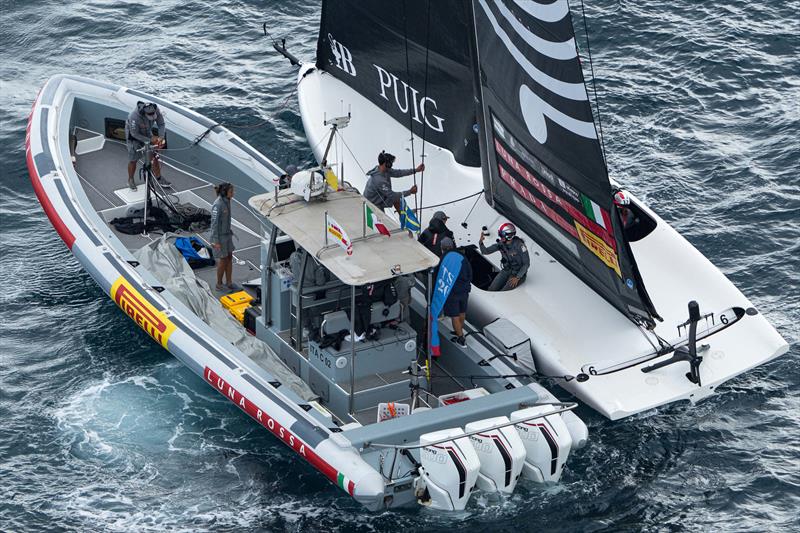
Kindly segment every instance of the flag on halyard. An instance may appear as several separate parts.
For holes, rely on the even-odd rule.
[[[338,181],[337,177],[331,168],[325,168],[325,178],[328,185],[331,189],[335,191],[339,189]]]
[[[413,210],[408,205],[405,198],[401,198],[400,213],[399,212],[400,220],[400,224],[401,228],[414,232],[419,232],[421,229],[420,224]]]
[[[381,234],[388,236],[390,236],[390,232],[377,215],[365,201],[364,205],[366,225],[370,228],[377,231]]]
[[[352,255],[353,251],[352,244],[349,237],[344,230],[333,218],[328,215],[327,218],[327,233],[332,236],[341,247],[346,251],[347,255]]]

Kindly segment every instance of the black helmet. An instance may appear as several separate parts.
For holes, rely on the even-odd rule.
[[[382,150],[378,157],[378,165],[385,165],[390,168],[395,160],[396,158],[395,156]]]
[[[142,106],[141,109],[142,114],[146,115],[149,119],[155,119],[158,108],[155,103],[149,102]]]

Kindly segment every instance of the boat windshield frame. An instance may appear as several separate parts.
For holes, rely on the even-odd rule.
[[[358,287],[404,275],[417,273],[436,267],[440,259],[416,240],[411,232],[400,228],[398,224],[356,191],[352,190],[329,191],[323,198],[313,198],[307,201],[288,190],[280,190],[278,194],[268,193],[255,196],[249,199],[250,206],[268,221],[267,227],[273,225],[295,242],[296,246],[305,250],[345,285]],[[391,234],[385,235],[367,226],[366,215],[367,207]],[[333,221],[344,231],[343,238],[350,248],[349,254],[346,245],[341,243],[328,229],[328,221]]]

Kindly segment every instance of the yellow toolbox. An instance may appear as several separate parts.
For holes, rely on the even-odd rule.
[[[241,323],[243,323],[246,309],[250,307],[249,303],[239,305],[235,306],[228,309],[231,314]]]
[[[253,299],[251,295],[245,291],[241,291],[221,296],[220,301],[224,308],[232,312],[232,308],[240,306],[249,306]]]

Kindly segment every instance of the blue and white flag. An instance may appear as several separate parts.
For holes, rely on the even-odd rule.
[[[422,230],[421,229],[420,224],[413,210],[408,205],[404,197],[401,199],[399,217],[400,215],[400,227],[416,233]]]
[[[450,251],[445,255],[441,261],[435,284],[431,305],[430,346],[431,354],[438,357],[440,354],[440,350],[438,330],[438,318],[461,270],[464,257],[460,254],[454,251]]]

